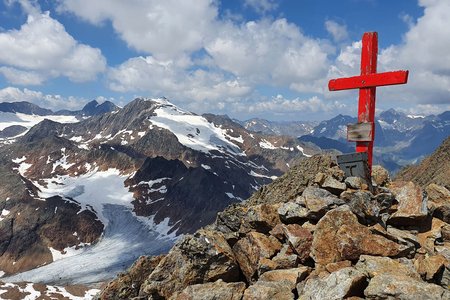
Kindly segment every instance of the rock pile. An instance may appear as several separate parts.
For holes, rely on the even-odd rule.
[[[316,156],[304,161],[242,203],[232,205],[218,215],[215,223],[204,228],[191,235],[183,236],[166,256],[143,257],[126,272],[107,285],[99,295],[99,299],[174,299],[178,300],[199,299],[249,300],[258,299],[450,299],[450,192],[444,187],[432,184],[424,190],[412,182],[390,182],[387,173],[380,168],[374,168],[375,192],[369,192],[367,184],[359,178],[346,178],[329,156]]]

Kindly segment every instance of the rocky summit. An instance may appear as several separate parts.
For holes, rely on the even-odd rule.
[[[374,168],[373,182],[375,189],[370,193],[367,183],[359,178],[351,177],[346,178],[330,156],[317,155],[301,162],[270,184],[262,187],[248,200],[233,204],[218,214],[215,222],[181,238],[167,255],[141,257],[132,266],[103,288],[97,299],[170,299],[174,300],[201,299],[245,300],[259,299],[450,299],[450,221],[447,214],[450,203],[450,190],[433,183],[423,189],[414,182],[391,181],[386,171],[379,167]]]

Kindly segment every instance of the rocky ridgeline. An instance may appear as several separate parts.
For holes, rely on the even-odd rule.
[[[380,167],[374,167],[373,179],[376,184],[374,193],[369,192],[366,183],[355,177],[346,178],[330,156],[315,156],[294,167],[287,173],[269,185],[262,188],[247,201],[229,206],[225,211],[219,213],[215,223],[181,238],[167,255],[152,257],[142,257],[126,272],[121,274],[101,291],[98,299],[225,299],[388,299],[450,299],[450,192],[443,187],[431,183],[424,191],[417,185],[411,182],[390,182],[388,173]]]

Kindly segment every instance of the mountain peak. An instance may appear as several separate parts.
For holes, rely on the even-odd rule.
[[[0,111],[4,112],[15,113],[21,113],[31,115],[38,115],[42,116],[49,115],[53,114],[53,111],[39,107],[38,105],[29,102],[23,101],[19,101],[21,102],[4,102],[0,103]]]
[[[84,115],[91,116],[98,115],[110,112],[115,111],[119,109],[115,104],[110,101],[106,101],[100,104],[97,100],[94,99],[85,105],[81,111],[81,114]]]

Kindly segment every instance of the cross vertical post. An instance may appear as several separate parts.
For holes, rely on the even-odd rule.
[[[373,151],[375,132],[375,111],[376,87],[381,86],[403,84],[407,83],[409,71],[405,70],[381,73],[377,73],[378,36],[376,32],[365,32],[362,38],[361,67],[361,74],[358,76],[334,79],[330,80],[328,86],[330,91],[334,91],[352,89],[359,89],[358,114],[358,124],[348,126],[348,141],[356,141],[356,152],[359,153],[363,152],[367,153],[367,160],[369,171],[369,176],[371,175],[373,156]]]
[[[371,171],[373,152],[373,147],[375,131],[375,122],[374,124],[375,111],[376,87],[369,87],[367,88],[360,88],[359,92],[358,115],[358,123],[364,123],[368,122],[372,123],[372,130],[371,141],[356,141],[356,152],[367,152],[369,169]],[[361,62],[361,75],[367,75],[377,73],[378,37],[376,32],[371,32],[363,35],[362,43]]]

